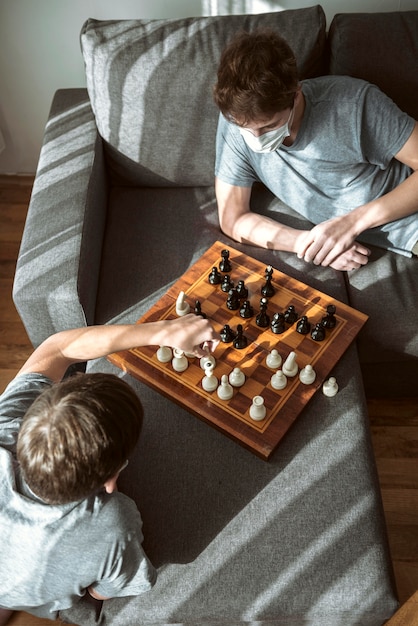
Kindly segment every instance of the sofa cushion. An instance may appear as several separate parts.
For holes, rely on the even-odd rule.
[[[82,27],[81,42],[86,71],[87,85],[99,132],[108,144],[108,151],[116,171],[123,172],[124,178],[134,185],[162,186],[167,185],[195,186],[213,184],[215,153],[215,140],[218,112],[212,98],[212,87],[216,80],[216,71],[222,49],[237,31],[269,26],[277,29],[293,48],[299,64],[301,77],[320,75],[324,70],[325,40],[325,17],[321,6],[311,8],[254,15],[241,15],[176,19],[99,21],[90,19]]]
[[[330,52],[330,73],[348,75],[364,79],[377,85],[398,104],[398,106],[418,120],[418,71],[418,11],[405,11],[401,12],[337,14],[332,21],[329,32]]]

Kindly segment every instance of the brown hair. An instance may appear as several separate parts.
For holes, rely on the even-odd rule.
[[[101,488],[107,480],[115,476],[133,450],[138,440],[142,424],[143,412],[139,398],[128,384],[114,375],[98,373],[75,375],[53,386],[42,393],[30,407],[25,415],[18,435],[17,456],[25,480],[33,492],[47,503],[62,504],[82,499]]]
[[[224,116],[231,121],[244,125],[252,121],[263,119],[293,106],[294,97],[298,86],[298,71],[295,57],[287,42],[272,29],[260,29],[249,33],[240,31],[223,51],[218,68],[217,81],[213,93],[215,102]]]

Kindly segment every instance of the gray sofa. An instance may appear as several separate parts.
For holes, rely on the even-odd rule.
[[[114,626],[177,624],[360,626],[380,625],[395,611],[397,604],[377,477],[370,441],[365,394],[416,395],[418,346],[416,316],[417,260],[375,248],[369,265],[348,275],[328,268],[313,267],[287,253],[266,251],[232,242],[219,231],[213,185],[214,141],[218,114],[210,96],[221,48],[237,30],[263,25],[276,27],[295,50],[302,79],[328,72],[352,74],[375,81],[416,118],[418,12],[337,15],[327,35],[324,12],[318,7],[257,15],[140,21],[87,22],[80,33],[88,88],[58,90],[52,104],[16,270],[14,300],[34,346],[59,329],[83,325],[136,321],[215,240],[221,240],[363,311],[371,318],[333,372],[341,388],[333,400],[317,393],[296,421],[267,464],[144,385],[127,377],[143,399],[146,415],[142,440],[121,481],[121,488],[137,501],[144,521],[145,549],[160,572],[156,586],[142,597],[107,601],[98,618],[84,602],[61,617],[84,626],[100,622]],[[272,215],[277,212],[291,225],[305,222],[260,185],[254,186],[252,209]],[[90,371],[105,369],[123,375],[105,360],[87,364]],[[402,62],[395,59],[402,41]]]

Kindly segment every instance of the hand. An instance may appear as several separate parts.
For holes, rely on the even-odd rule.
[[[208,320],[191,313],[188,315],[164,322],[166,326],[167,337],[164,345],[179,349],[199,357],[206,356],[208,352],[213,352],[220,341],[220,337]]]
[[[353,246],[344,252],[335,259],[330,265],[333,269],[344,271],[350,271],[358,268],[368,263],[370,250],[366,249],[368,253],[364,254],[357,249],[358,244],[354,244]],[[362,246],[359,248],[363,248]]]

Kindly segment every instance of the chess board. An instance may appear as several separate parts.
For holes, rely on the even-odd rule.
[[[304,335],[296,331],[296,324],[288,325],[282,334],[274,334],[270,328],[260,328],[256,323],[256,317],[260,310],[261,289],[265,282],[265,265],[231,247],[227,247],[232,268],[228,273],[234,283],[243,280],[249,292],[248,299],[254,309],[254,317],[244,320],[237,311],[227,309],[226,302],[228,294],[222,291],[220,285],[210,285],[208,278],[212,268],[219,265],[224,244],[216,242],[167,292],[137,323],[176,318],[176,300],[182,290],[193,312],[196,299],[201,303],[201,308],[219,333],[226,323],[234,330],[241,324],[249,345],[243,349],[234,348],[232,343],[220,343],[213,355],[216,361],[214,373],[218,379],[239,366],[247,379],[242,387],[235,388],[231,400],[221,400],[215,392],[204,391],[201,380],[205,374],[198,358],[188,358],[189,364],[185,372],[177,373],[170,362],[161,364],[156,355],[158,346],[142,347],[110,355],[109,361],[153,388],[262,458],[267,460],[309,400],[332,373],[333,368],[366,322],[368,316],[273,268],[272,284],[276,292],[268,301],[267,313],[271,318],[275,312],[285,312],[290,305],[294,306],[299,318],[305,314],[313,328],[326,314],[327,306],[332,303],[336,308],[334,329],[327,329],[324,341],[315,341],[310,334]],[[271,378],[275,371],[267,366],[266,358],[275,347],[285,362],[290,352],[295,351],[299,370],[311,363],[316,373],[316,380],[308,385],[301,382],[298,375],[288,378],[288,385],[280,392],[271,386]],[[249,410],[255,395],[263,396],[266,412],[266,418],[257,422],[250,417]]]

